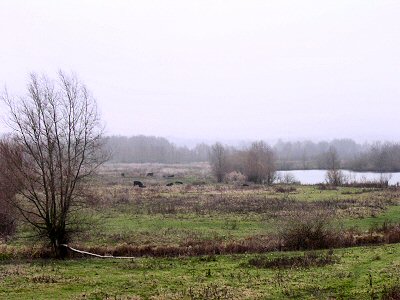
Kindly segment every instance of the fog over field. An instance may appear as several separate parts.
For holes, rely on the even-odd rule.
[[[400,101],[400,1],[392,1],[158,1],[37,1],[6,0],[0,2],[0,32],[2,39],[0,50],[0,85],[18,95],[25,94],[29,71],[54,75],[59,68],[76,72],[97,98],[106,124],[107,134],[135,135],[139,134],[163,136],[179,143],[194,144],[200,141],[246,141],[256,139],[275,140],[352,138],[360,142],[367,140],[398,140],[400,136],[398,128]],[[0,106],[0,114],[5,115],[4,107]]]

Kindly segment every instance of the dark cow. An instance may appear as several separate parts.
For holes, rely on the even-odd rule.
[[[168,178],[172,178],[176,175],[172,174],[167,176]]]
[[[154,175],[154,173],[152,172],[150,172],[145,175],[148,177],[153,177]]]
[[[244,187],[248,187],[250,185],[246,183],[245,183],[241,185]]]
[[[175,184],[171,182],[171,183],[166,184],[166,186],[173,186]]]
[[[134,186],[137,186],[141,188],[144,188],[146,186],[140,181],[134,181]]]
[[[125,173],[121,173],[121,176],[124,177],[125,177]]]
[[[182,185],[184,183],[180,181],[175,181],[175,184],[180,185]]]

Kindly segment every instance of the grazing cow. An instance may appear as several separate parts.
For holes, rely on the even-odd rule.
[[[166,186],[173,186],[175,184],[171,182],[171,183],[166,184]]]
[[[184,183],[180,181],[175,181],[175,184],[180,185],[182,185]]]
[[[141,188],[144,188],[146,186],[140,181],[134,181],[134,186],[137,186]]]
[[[176,175],[172,174],[167,176],[168,178],[172,178]]]
[[[248,187],[250,185],[245,183],[241,185],[244,187]]]
[[[145,175],[148,177],[153,177],[154,173],[152,172],[150,172]]]

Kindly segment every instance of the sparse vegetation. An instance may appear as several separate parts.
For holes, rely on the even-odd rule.
[[[263,298],[280,299],[289,297],[301,299],[314,295],[307,286],[325,296],[361,297],[371,293],[367,275],[364,281],[357,281],[360,260],[365,261],[365,274],[371,271],[374,282],[374,294],[379,296],[392,281],[388,275],[396,271],[394,252],[400,239],[399,189],[394,188],[340,187],[321,189],[317,186],[305,186],[281,183],[271,186],[253,184],[245,188],[236,183],[215,184],[208,166],[200,164],[186,165],[109,165],[103,167],[93,181],[84,186],[90,194],[89,206],[78,212],[90,216],[92,227],[71,239],[71,246],[103,255],[132,256],[138,259],[123,261],[98,261],[70,251],[66,262],[48,260],[52,252],[40,242],[30,247],[26,239],[32,232],[28,227],[19,226],[15,236],[0,247],[0,278],[0,292],[15,298],[19,296],[39,298],[31,289],[34,285],[37,291],[50,297],[56,293],[63,298],[105,298],[109,297],[143,299],[156,298],[177,299],[203,299],[202,297],[226,299],[252,299]],[[72,279],[79,274],[84,286],[95,272],[99,281],[107,284],[107,288],[83,288]],[[15,281],[30,288],[11,294],[7,282]],[[308,271],[320,274],[325,280],[315,281]],[[147,188],[133,187],[134,180],[142,181]],[[184,184],[167,187],[173,173],[173,182],[180,181]],[[150,278],[163,288],[154,289]],[[350,277],[343,277],[341,272],[355,273]],[[20,267],[14,271],[9,267],[17,263]],[[38,272],[37,265],[42,265],[46,271]],[[356,283],[350,287],[346,285],[349,280]],[[342,290],[331,288],[335,283]],[[381,272],[383,266],[391,271]],[[364,245],[372,248],[353,248]],[[154,176],[146,176],[151,171]]]
[[[287,256],[271,257],[263,256],[255,257],[249,260],[249,265],[259,268],[271,268],[275,269],[286,268],[292,269],[293,268],[300,268],[321,267],[332,264],[339,262],[339,257],[333,255],[333,251],[329,251],[325,253],[327,254],[315,252],[306,252],[301,256]]]

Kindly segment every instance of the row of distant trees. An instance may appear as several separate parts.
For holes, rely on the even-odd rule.
[[[400,171],[400,144],[392,142],[379,142],[359,144],[350,139],[336,139],[330,142],[323,141],[317,143],[309,141],[295,142],[284,142],[280,141],[273,146],[277,159],[277,167],[282,170],[305,169],[327,169],[331,168],[329,160],[334,149],[336,158],[341,168],[357,171],[365,171],[388,172]]]
[[[112,162],[125,163],[184,163],[208,161],[208,155],[210,150],[210,146],[205,144],[199,144],[192,149],[185,147],[179,147],[168,141],[166,138],[150,136],[139,135],[137,136],[128,137],[122,136],[110,136],[104,139],[108,151],[112,154],[110,161]]]
[[[400,143],[370,143],[360,144],[350,139],[337,139],[330,142],[315,142],[309,141],[287,142],[279,141],[269,148],[274,154],[274,163],[277,170],[312,169],[327,169],[331,168],[329,160],[334,149],[337,162],[343,168],[358,171],[366,171],[389,172],[400,171]],[[164,138],[159,137],[138,135],[130,137],[118,136],[111,136],[106,138],[106,146],[111,153],[111,162],[130,163],[184,163],[209,161],[213,146],[203,143],[191,148],[176,145]],[[243,158],[238,158],[252,146],[251,144],[243,147],[224,146],[225,151],[229,152],[229,156],[237,156],[236,162],[231,164],[242,170]]]

